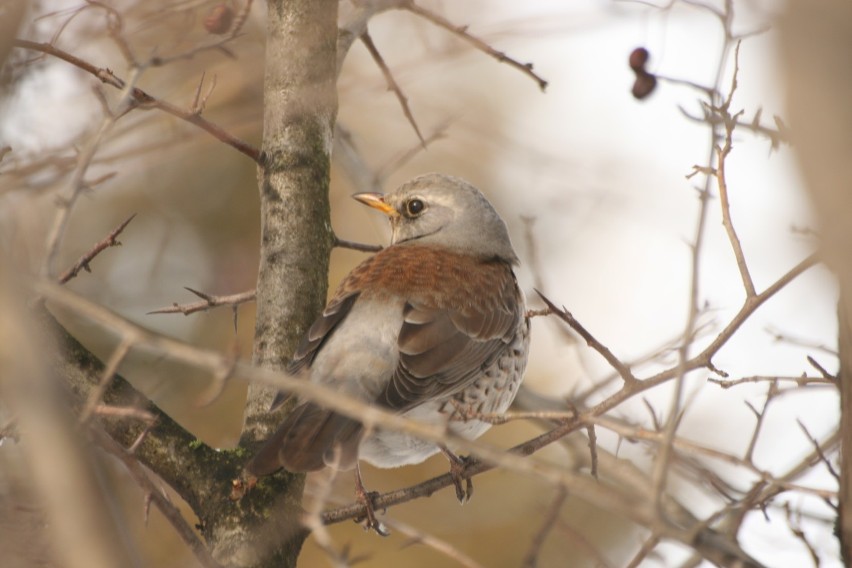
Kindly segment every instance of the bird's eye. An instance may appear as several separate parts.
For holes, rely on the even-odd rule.
[[[417,216],[425,210],[425,205],[423,201],[419,199],[415,198],[408,201],[405,205],[406,212],[408,216],[413,217]]]

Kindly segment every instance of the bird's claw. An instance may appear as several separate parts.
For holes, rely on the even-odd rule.
[[[472,479],[464,476],[468,465],[471,461],[469,457],[459,456],[444,448],[443,451],[447,457],[450,463],[450,472],[454,486],[457,499],[463,505],[471,499],[473,492],[473,486]],[[465,485],[463,489],[462,485],[463,481]]]
[[[389,536],[390,532],[385,525],[376,519],[375,510],[375,499],[379,494],[376,492],[367,491],[364,486],[359,466],[356,462],[355,473],[355,489],[356,499],[364,505],[365,512],[363,517],[359,517],[354,520],[357,522],[364,522],[364,526],[365,530],[373,530],[377,534],[384,537]]]
[[[386,526],[376,518],[374,500],[380,493],[373,491],[367,491],[362,488],[356,488],[356,499],[363,504],[365,509],[364,515],[354,518],[355,522],[359,523],[363,523],[365,530],[371,530],[375,532],[379,535],[385,537],[389,536],[390,532]]]

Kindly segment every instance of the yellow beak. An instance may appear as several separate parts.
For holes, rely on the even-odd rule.
[[[354,194],[352,197],[358,201],[364,204],[380,211],[390,217],[396,216],[399,214],[396,209],[385,202],[383,194],[366,192]]]

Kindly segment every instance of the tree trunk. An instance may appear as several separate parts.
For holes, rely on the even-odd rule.
[[[261,251],[257,290],[257,312],[254,359],[256,365],[281,368],[286,365],[299,339],[322,309],[326,299],[329,258],[334,239],[330,224],[329,196],[330,158],[337,107],[336,72],[337,0],[305,0],[286,2],[279,0],[268,3],[268,35],[266,57],[263,146],[265,165],[259,171],[261,206]],[[281,418],[269,416],[268,407],[274,394],[270,389],[252,385],[246,410],[243,442],[250,443],[265,439]]]
[[[330,161],[337,107],[336,84],[337,0],[276,0],[267,2],[267,46],[265,59],[263,165],[258,174],[261,206],[260,264],[257,285],[257,310],[253,360],[257,365],[283,369],[299,341],[326,301],[329,256],[335,240],[331,229],[329,199]],[[243,520],[233,525],[218,520],[222,515],[207,516],[220,525],[208,533],[215,559],[229,566],[294,566],[306,533],[298,523],[304,475],[281,475],[262,481],[240,504]],[[254,383],[250,386],[240,447],[253,451],[279,424],[283,414],[267,412],[275,391]]]

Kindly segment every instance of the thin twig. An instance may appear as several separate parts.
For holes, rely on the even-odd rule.
[[[822,377],[833,384],[838,385],[838,377],[830,373],[812,356],[808,355],[806,359],[815,369],[821,373]]]
[[[770,382],[767,388],[767,394],[761,411],[757,411],[757,409],[747,401],[744,402],[754,414],[756,418],[756,423],[747,449],[744,458],[747,461],[753,463],[753,456],[769,405],[779,392],[776,382]]]
[[[334,247],[346,248],[363,252],[379,252],[383,247],[379,245],[374,245],[364,244],[339,238],[335,236],[334,239]]]
[[[784,508],[789,529],[796,538],[802,542],[809,554],[814,568],[818,568],[822,565],[819,555],[813,545],[808,539],[804,531],[801,527],[801,512],[796,513],[792,509],[789,503],[784,503],[783,508]]]
[[[804,338],[791,336],[788,332],[781,331],[770,326],[767,331],[776,342],[781,342],[800,347],[817,350],[836,358],[838,357],[837,346],[831,347],[824,344],[808,340]]]
[[[415,544],[422,544],[442,554],[451,560],[466,568],[485,568],[480,564],[453,544],[432,534],[427,533],[412,526],[402,522],[397,519],[386,519],[382,522],[387,524],[389,528],[402,533],[409,537],[409,543],[406,545]]]
[[[442,16],[419,6],[412,0],[401,3],[401,8],[409,11],[456,35],[469,43],[479,50],[494,58],[499,62],[507,64],[519,70],[534,80],[543,92],[549,83],[533,71],[533,65],[529,63],[522,63],[495,49],[484,41],[470,34],[467,26],[457,26]]]
[[[77,261],[74,265],[69,268],[59,277],[58,282],[62,285],[78,275],[81,269],[91,273],[90,263],[96,256],[109,247],[119,246],[123,244],[116,239],[135,217],[135,212],[110,232],[106,237],[97,243]]]
[[[57,210],[46,240],[46,252],[41,271],[42,275],[53,276],[56,261],[61,243],[66,232],[74,205],[82,192],[87,186],[84,179],[90,165],[102,141],[115,123],[116,117],[132,104],[132,98],[130,92],[133,83],[139,76],[138,72],[134,72],[130,83],[122,88],[122,95],[115,114],[106,112],[96,132],[87,141],[79,155],[73,172],[69,181],[67,192],[58,197]],[[19,44],[16,39],[15,45]]]
[[[594,478],[598,478],[598,461],[597,438],[596,431],[594,425],[588,425],[586,429],[588,437],[588,445],[590,456],[590,473]]]
[[[804,374],[801,376],[782,376],[768,375],[770,376],[759,375],[744,377],[736,379],[726,379],[708,378],[708,382],[716,384],[725,390],[742,384],[772,382],[791,382],[796,384],[796,388],[808,385],[831,386],[836,386],[837,382],[829,378],[821,377],[810,377]]]
[[[800,419],[796,419],[797,423],[809,441],[814,447],[815,451],[830,473],[836,480],[840,481],[840,475],[836,470],[824,453],[822,448],[816,438],[812,436],[804,424]]]
[[[426,148],[426,141],[422,135],[411,110],[408,103],[408,100],[395,80],[391,71],[385,62],[381,54],[367,31],[366,31],[359,37],[365,46],[373,59],[382,72],[388,87],[395,95],[401,107],[406,118],[411,125],[420,141],[423,148]]]
[[[780,491],[795,491],[820,497],[835,497],[838,492],[793,483],[784,477],[776,477],[771,472],[761,469],[750,461],[716,449],[705,446],[682,437],[676,437],[673,443],[673,448],[685,453],[713,459],[737,467],[744,468],[758,477],[764,488],[774,488]],[[626,424],[606,417],[584,414],[579,417],[579,421],[585,424],[593,424],[617,434],[627,440],[648,442],[658,447],[664,443],[665,439],[664,432],[651,430]]]
[[[314,540],[323,552],[331,565],[336,568],[345,568],[351,565],[351,561],[347,556],[347,549],[338,551],[327,528],[322,522],[321,513],[330,498],[334,482],[337,476],[340,457],[340,446],[336,446],[334,459],[329,468],[319,476],[313,476],[314,490],[310,492],[310,497],[303,503],[304,513],[301,519],[302,525],[311,532]]]
[[[170,306],[157,309],[147,312],[147,314],[161,314],[180,313],[184,315],[189,315],[201,311],[206,311],[212,308],[223,306],[228,306],[235,307],[243,303],[254,301],[256,294],[255,290],[251,290],[229,295],[213,295],[198,291],[188,287],[183,288],[203,299],[198,302],[183,304],[174,303]]]
[[[740,44],[738,41],[734,53],[734,67],[731,85],[727,97],[717,110],[722,115],[725,132],[724,145],[716,147],[718,158],[715,174],[719,190],[721,205],[722,221],[735,256],[737,264],[747,296],[755,296],[755,287],[745,257],[740,240],[732,221],[729,194],[726,175],[726,162],[733,148],[733,134],[737,119],[744,111],[739,112],[731,116],[730,109],[732,99],[737,87],[737,78],[739,70],[739,52]]]
[[[636,382],[636,378],[630,369],[605,346],[595,338],[575,319],[573,315],[564,308],[559,308],[538,290],[534,290],[554,314],[565,322],[585,340],[587,345],[599,353],[619,374],[622,378],[624,382],[628,384]]]
[[[217,125],[206,120],[199,114],[191,110],[187,111],[169,103],[156,98],[139,88],[132,88],[130,92],[134,106],[142,108],[152,108],[160,110],[192,124],[204,130],[220,141],[234,148],[260,165],[263,165],[263,156],[261,151],[255,147],[233,136]],[[123,89],[125,85],[125,81],[118,77],[109,69],[96,67],[90,63],[47,43],[39,43],[26,40],[14,39],[13,45],[20,48],[24,48],[54,56],[90,73],[104,83],[116,88]]]

